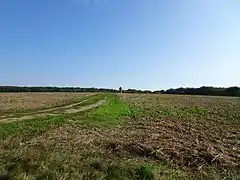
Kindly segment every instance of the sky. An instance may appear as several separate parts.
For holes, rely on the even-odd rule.
[[[182,87],[215,86],[219,87],[240,86],[240,0],[235,0],[0,0],[0,85],[49,86],[70,86],[116,88],[121,86],[125,89],[130,88],[155,90]]]

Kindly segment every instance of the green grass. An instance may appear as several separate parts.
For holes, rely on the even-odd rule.
[[[163,165],[159,163],[140,163],[142,164],[137,164],[135,167],[135,169],[138,175],[138,178],[136,179],[151,180],[157,179],[174,180],[184,180],[187,178],[187,174],[184,172],[178,169],[174,169],[166,165]]]
[[[127,116],[131,116],[132,114],[131,108],[125,102],[121,101],[119,97],[113,94],[108,94],[106,104],[103,105],[99,107],[94,110],[90,110],[90,111],[84,113],[84,115],[81,114],[81,115],[73,117],[74,119],[75,120],[83,123],[87,123],[88,125],[99,126],[99,125],[102,126],[116,125],[116,124],[120,123],[122,118]]]
[[[55,117],[50,116],[48,117],[46,117],[33,120],[27,120],[9,123],[3,124],[0,125],[0,140],[3,139],[5,139],[11,136],[21,137],[25,138],[31,136],[31,137],[34,136],[38,135],[64,123],[67,120],[62,116],[53,116]]]
[[[97,109],[92,114],[97,116],[112,117],[117,119],[123,116],[127,116],[131,113],[129,108],[127,104],[120,100],[118,96],[114,95],[109,95],[107,104],[103,106],[102,106]]]
[[[99,94],[97,94],[90,97],[86,99],[87,100],[82,103],[76,106],[74,106],[74,108],[79,107],[90,105],[95,103],[105,98],[106,96],[107,98],[107,94],[103,93]]]

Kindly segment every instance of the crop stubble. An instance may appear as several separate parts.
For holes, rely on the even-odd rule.
[[[125,95],[121,97],[133,106],[138,108],[145,112],[145,116],[140,118],[139,117],[128,120],[124,130],[126,127],[131,134],[123,133],[127,136],[123,139],[129,139],[122,142],[135,142],[146,148],[147,153],[151,156],[159,160],[171,162],[176,165],[194,170],[200,171],[209,175],[216,171],[229,171],[233,170],[238,173],[240,172],[240,98],[212,97],[205,96],[151,95]],[[129,144],[123,143],[130,150]],[[133,143],[133,146],[136,150],[136,143]],[[137,152],[144,147],[138,147]]]

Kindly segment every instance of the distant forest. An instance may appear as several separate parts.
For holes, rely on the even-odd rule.
[[[204,87],[196,88],[182,88],[163,90],[156,91],[142,90],[132,89],[122,90],[122,92],[127,93],[153,93],[158,94],[156,93],[163,94],[177,94],[198,95],[202,95],[223,96],[236,96],[240,97],[240,87],[219,88],[217,87],[210,87],[202,86]],[[115,89],[99,88],[90,88],[70,87],[30,87],[10,86],[0,86],[0,92],[118,92],[120,91]]]

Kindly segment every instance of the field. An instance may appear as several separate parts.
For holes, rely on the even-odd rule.
[[[190,96],[151,94],[88,94],[66,93],[63,97],[56,93],[47,96],[44,92],[40,95],[34,93],[20,96],[28,96],[19,98],[19,94],[1,94],[0,135],[0,179],[135,179],[142,179],[146,180],[159,179],[240,179],[240,98],[201,96]],[[16,99],[25,105],[16,105]],[[36,102],[36,96],[42,96],[47,98],[40,98]],[[17,111],[13,110],[17,107],[21,107]],[[2,103],[5,98],[7,103]]]
[[[34,109],[34,110],[38,109],[47,108],[58,106],[65,104],[69,104],[73,102],[77,102],[79,97],[86,96],[90,94],[84,93],[0,93],[0,115],[7,114],[11,112],[19,112]]]

